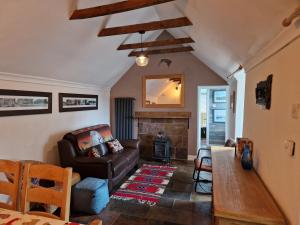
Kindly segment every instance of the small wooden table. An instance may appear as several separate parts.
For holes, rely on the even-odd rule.
[[[247,171],[242,168],[240,161],[234,155],[234,148],[214,147],[213,145],[212,150],[213,185],[213,196],[214,220],[216,225],[248,225],[257,224],[280,225],[286,224],[285,218],[261,180],[254,170]]]

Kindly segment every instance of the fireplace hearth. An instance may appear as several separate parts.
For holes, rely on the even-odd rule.
[[[138,137],[140,141],[140,150],[141,158],[147,160],[152,160],[155,158],[163,158],[165,161],[169,157],[173,160],[187,160],[188,156],[188,141],[189,119],[191,117],[191,113],[187,112],[135,112],[135,116],[138,120]],[[163,136],[168,138],[169,151],[162,151],[165,150],[161,142],[158,141],[155,147],[155,142],[156,138],[159,133],[165,134]],[[157,157],[155,157],[157,153]]]

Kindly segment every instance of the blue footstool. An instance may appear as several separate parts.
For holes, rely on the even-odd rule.
[[[82,212],[92,214],[98,214],[102,211],[101,210],[105,208],[109,201],[108,180],[104,180],[95,178],[88,177],[83,180],[72,187],[72,210],[76,212]]]

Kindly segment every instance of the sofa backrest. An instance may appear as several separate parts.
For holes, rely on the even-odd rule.
[[[92,148],[94,147],[99,148],[100,144],[109,141],[113,139],[111,131],[110,126],[106,124],[101,124],[93,126],[84,128],[67,133],[63,138],[71,142],[75,149],[78,155],[82,156],[86,156],[88,151]]]

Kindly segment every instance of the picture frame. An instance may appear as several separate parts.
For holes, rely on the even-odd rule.
[[[213,102],[216,103],[226,103],[227,94],[226,90],[215,90],[213,93]]]
[[[29,115],[40,114],[52,114],[52,93],[48,92],[41,92],[21,90],[0,89],[0,117],[13,116]]]
[[[79,94],[69,93],[59,93],[59,112],[66,112],[79,111],[94,110],[98,110],[98,95]]]
[[[226,110],[224,109],[214,109],[213,112],[213,123],[225,123],[226,121]]]

